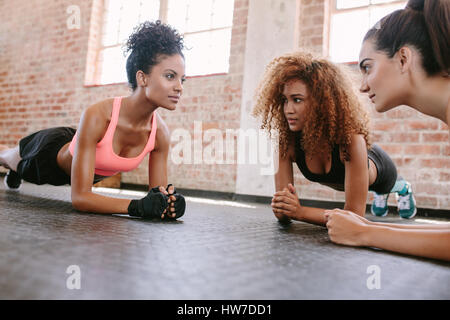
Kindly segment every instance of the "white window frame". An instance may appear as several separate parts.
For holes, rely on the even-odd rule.
[[[407,0],[395,0],[383,3],[375,4],[372,3],[372,0],[369,1],[369,4],[350,8],[337,9],[337,0],[330,0],[329,13],[328,34],[328,44],[327,42],[328,50],[328,55],[331,60],[331,44],[333,40],[331,31],[332,23],[332,19],[333,15],[343,13],[349,12],[364,11],[369,10],[369,15],[372,8],[377,8],[388,7],[394,4],[402,4],[406,5]],[[357,64],[357,61],[351,60],[349,59],[345,61],[338,61],[339,63],[352,64]]]
[[[101,58],[104,50],[109,48],[113,48],[122,47],[123,43],[117,43],[110,45],[103,45],[103,29],[105,26],[106,13],[107,7],[106,9],[105,4],[102,8],[101,27],[100,37],[97,52],[97,56],[95,60],[95,64],[94,85],[101,85],[99,86],[121,83],[125,83],[121,81],[119,82],[107,81],[102,80],[102,62]],[[169,0],[160,0],[159,19],[164,23],[169,23],[168,18]],[[231,35],[232,27],[232,21],[230,26],[207,29],[198,30],[194,32],[187,32],[183,33],[184,37],[197,34],[229,29]],[[224,72],[215,72],[195,74],[190,75],[188,73],[186,77],[190,77],[209,76],[219,74],[227,74],[229,71],[229,64],[228,69]],[[230,52],[228,52],[225,57],[229,60]],[[230,37],[230,48],[231,46],[231,36]],[[126,73],[125,69],[123,69],[123,73]]]
[[[170,13],[171,2],[176,0],[169,0],[168,11],[168,18],[167,22],[183,33],[185,42],[186,72],[188,77],[199,77],[224,74],[229,73],[229,63],[231,47],[231,40],[233,23],[234,5],[234,0],[228,0],[226,6],[231,5],[231,12],[227,13],[230,20],[223,25],[224,20],[218,25],[214,15],[216,12],[205,9],[208,14],[205,19],[201,19],[205,25],[199,27],[191,24],[196,18],[196,14],[189,16],[190,4],[182,8],[187,10],[186,14],[181,22],[170,21]],[[198,6],[199,3],[205,6],[210,4],[212,10],[216,4],[224,4],[225,0],[213,0],[206,2],[203,0],[181,0],[181,2],[190,2],[198,1],[194,6]],[[223,37],[224,35],[227,42],[220,41],[214,44],[214,41]],[[200,47],[195,48],[195,42],[200,40],[196,37],[204,38],[198,43]],[[204,54],[199,52],[194,50],[207,50]],[[205,41],[205,37],[210,39]],[[188,30],[193,27],[195,29]]]

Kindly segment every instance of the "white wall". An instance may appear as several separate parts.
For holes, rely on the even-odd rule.
[[[267,64],[276,56],[293,51],[297,42],[296,35],[296,20],[297,0],[249,0],[249,6],[246,47],[245,54],[245,64],[242,97],[241,120],[240,126],[241,130],[258,130],[260,126],[260,120],[252,117],[251,113],[254,103],[254,94]],[[237,172],[236,194],[272,196],[274,192],[274,186],[273,175],[267,175],[263,174],[270,165],[261,163],[268,158],[269,153],[264,157],[258,155],[256,164],[249,164],[248,154],[244,164],[239,164]],[[238,144],[238,156],[245,148],[241,140]],[[268,140],[264,137],[264,142]]]

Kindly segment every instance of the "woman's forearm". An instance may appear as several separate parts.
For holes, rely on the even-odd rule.
[[[104,196],[90,192],[80,194],[72,195],[72,204],[74,208],[80,211],[88,212],[109,214],[120,213],[124,214],[128,213],[128,207],[130,203],[131,199],[125,199],[115,198]]]
[[[306,222],[323,226],[327,225],[326,224],[325,214],[324,209],[312,207],[308,207],[302,206],[298,213],[297,217],[294,219],[299,221]]]
[[[428,230],[450,230],[450,225],[449,223],[441,224],[436,224],[426,225],[422,224],[418,225],[408,224],[396,224],[392,223],[374,222],[373,221],[369,223],[372,225],[383,226],[385,226],[398,229],[417,230],[421,229]]]
[[[371,224],[367,226],[363,242],[364,246],[374,247],[390,251],[406,254],[431,258],[450,261],[450,229],[433,230],[419,229],[408,229],[394,228],[384,225],[377,225]]]

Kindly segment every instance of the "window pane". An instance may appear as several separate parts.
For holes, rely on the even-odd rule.
[[[192,32],[210,29],[212,22],[212,17],[211,13],[212,9],[212,0],[189,0],[187,7],[187,19],[186,32]]]
[[[169,0],[168,5],[168,11],[167,15],[168,23],[176,29],[182,34],[186,32],[187,7],[187,0]]]
[[[145,21],[155,21],[159,19],[160,1],[161,0],[141,0],[141,7],[140,11],[139,22],[141,23]]]
[[[230,27],[232,25],[234,2],[234,0],[169,0],[168,11],[168,22],[179,31],[182,33],[202,31],[214,28]]]
[[[374,5],[362,8],[335,14],[331,16],[330,33],[330,49],[329,54],[332,61],[339,62],[351,62],[358,61],[359,53],[363,38],[368,29],[374,26],[381,18],[394,11],[405,7],[406,1],[389,5],[379,6]],[[376,0],[380,2],[384,0]]]
[[[105,0],[105,6],[103,31],[102,42],[103,46],[109,46],[121,43],[127,39],[137,25],[145,20],[154,21],[159,18],[159,0]]]
[[[380,19],[394,11],[399,9],[403,9],[405,7],[405,3],[400,3],[398,4],[394,4],[386,6],[380,6],[382,7],[376,6],[371,6],[370,9],[370,25],[371,27],[377,23]]]
[[[102,42],[103,46],[108,46],[116,44],[118,40],[119,27],[120,19],[119,20],[122,4],[122,0],[105,0],[105,7],[103,27],[103,31]]]
[[[360,47],[364,36],[369,27],[369,13],[367,9],[354,10],[356,11],[345,12],[333,15],[331,19],[330,32],[330,57],[333,62],[343,62],[358,61]]]
[[[127,58],[123,56],[123,52],[120,45],[116,47],[106,48],[100,52],[101,77],[100,82],[101,84],[114,83],[127,82],[126,69],[125,70],[126,59]]]
[[[104,22],[103,26],[102,45],[105,47],[113,46],[115,47],[105,48],[100,51],[98,63],[100,71],[100,84],[123,82],[127,82],[125,67],[126,59],[123,55],[122,44],[126,41],[133,30],[139,23],[146,21],[156,21],[159,17],[159,10],[160,0],[105,0]]]
[[[192,76],[228,72],[234,0],[168,0],[168,23],[185,36],[186,49],[192,48],[184,51],[186,59],[186,74]],[[160,0],[105,0],[105,17],[102,42],[104,46],[114,46],[100,50],[99,58],[100,80],[101,84],[127,82],[125,66],[127,58],[123,56],[122,45],[127,39],[137,25],[145,20],[153,21],[159,18]],[[210,31],[211,28],[226,28],[220,30]],[[189,31],[195,33],[185,33]]]
[[[189,76],[210,74],[217,73],[224,73],[228,72],[231,34],[231,28],[208,32],[188,34],[185,37],[186,48],[190,50],[184,50],[186,61],[186,75]]]
[[[345,9],[358,7],[365,6],[369,5],[369,0],[336,0],[336,8],[339,9]]]
[[[139,19],[140,7],[140,0],[128,0],[123,2],[122,10],[120,20],[119,42],[123,42],[127,40],[129,36],[132,32],[134,27],[138,24]]]
[[[228,72],[229,68],[230,45],[231,43],[231,28],[229,28],[210,32],[211,40],[210,39],[211,47],[210,55],[212,63],[212,68],[207,73],[224,73]]]
[[[397,1],[395,0],[371,0],[371,2],[370,0],[371,4],[376,4],[387,3]],[[402,9],[404,6],[403,4],[403,6]]]
[[[382,4],[394,2],[399,0],[336,0],[336,8],[339,9],[344,9],[355,8],[365,6],[367,6],[371,4]],[[403,3],[402,8],[404,8],[404,4]]]
[[[234,0],[168,0],[168,23],[184,34],[186,66],[186,75],[190,76],[211,74],[228,72],[229,66],[230,45],[231,39],[231,29],[233,17]],[[225,29],[211,31],[213,28],[223,28]]]
[[[232,26],[233,18],[234,0],[214,0],[212,8],[212,28],[230,27]]]

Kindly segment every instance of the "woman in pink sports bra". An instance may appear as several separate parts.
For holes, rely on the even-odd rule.
[[[9,189],[18,189],[22,180],[37,184],[46,184],[58,185],[71,184],[71,197],[74,208],[81,211],[100,213],[127,213],[133,216],[144,218],[177,219],[184,214],[185,206],[184,197],[176,192],[172,185],[167,185],[167,163],[170,140],[170,135],[167,126],[156,110],[160,108],[175,110],[182,93],[185,79],[185,61],[182,53],[183,39],[176,30],[160,22],[144,22],[128,39],[127,50],[130,54],[127,60],[126,68],[128,79],[132,92],[130,96],[108,99],[89,106],[83,113],[77,130],[67,127],[52,128],[39,131],[21,139],[18,146],[14,148],[0,147],[0,164],[10,169],[5,179],[5,183]],[[125,172],[137,168],[147,154],[149,154],[149,193],[143,199],[133,200],[106,197],[92,192],[92,184],[120,172]]]

